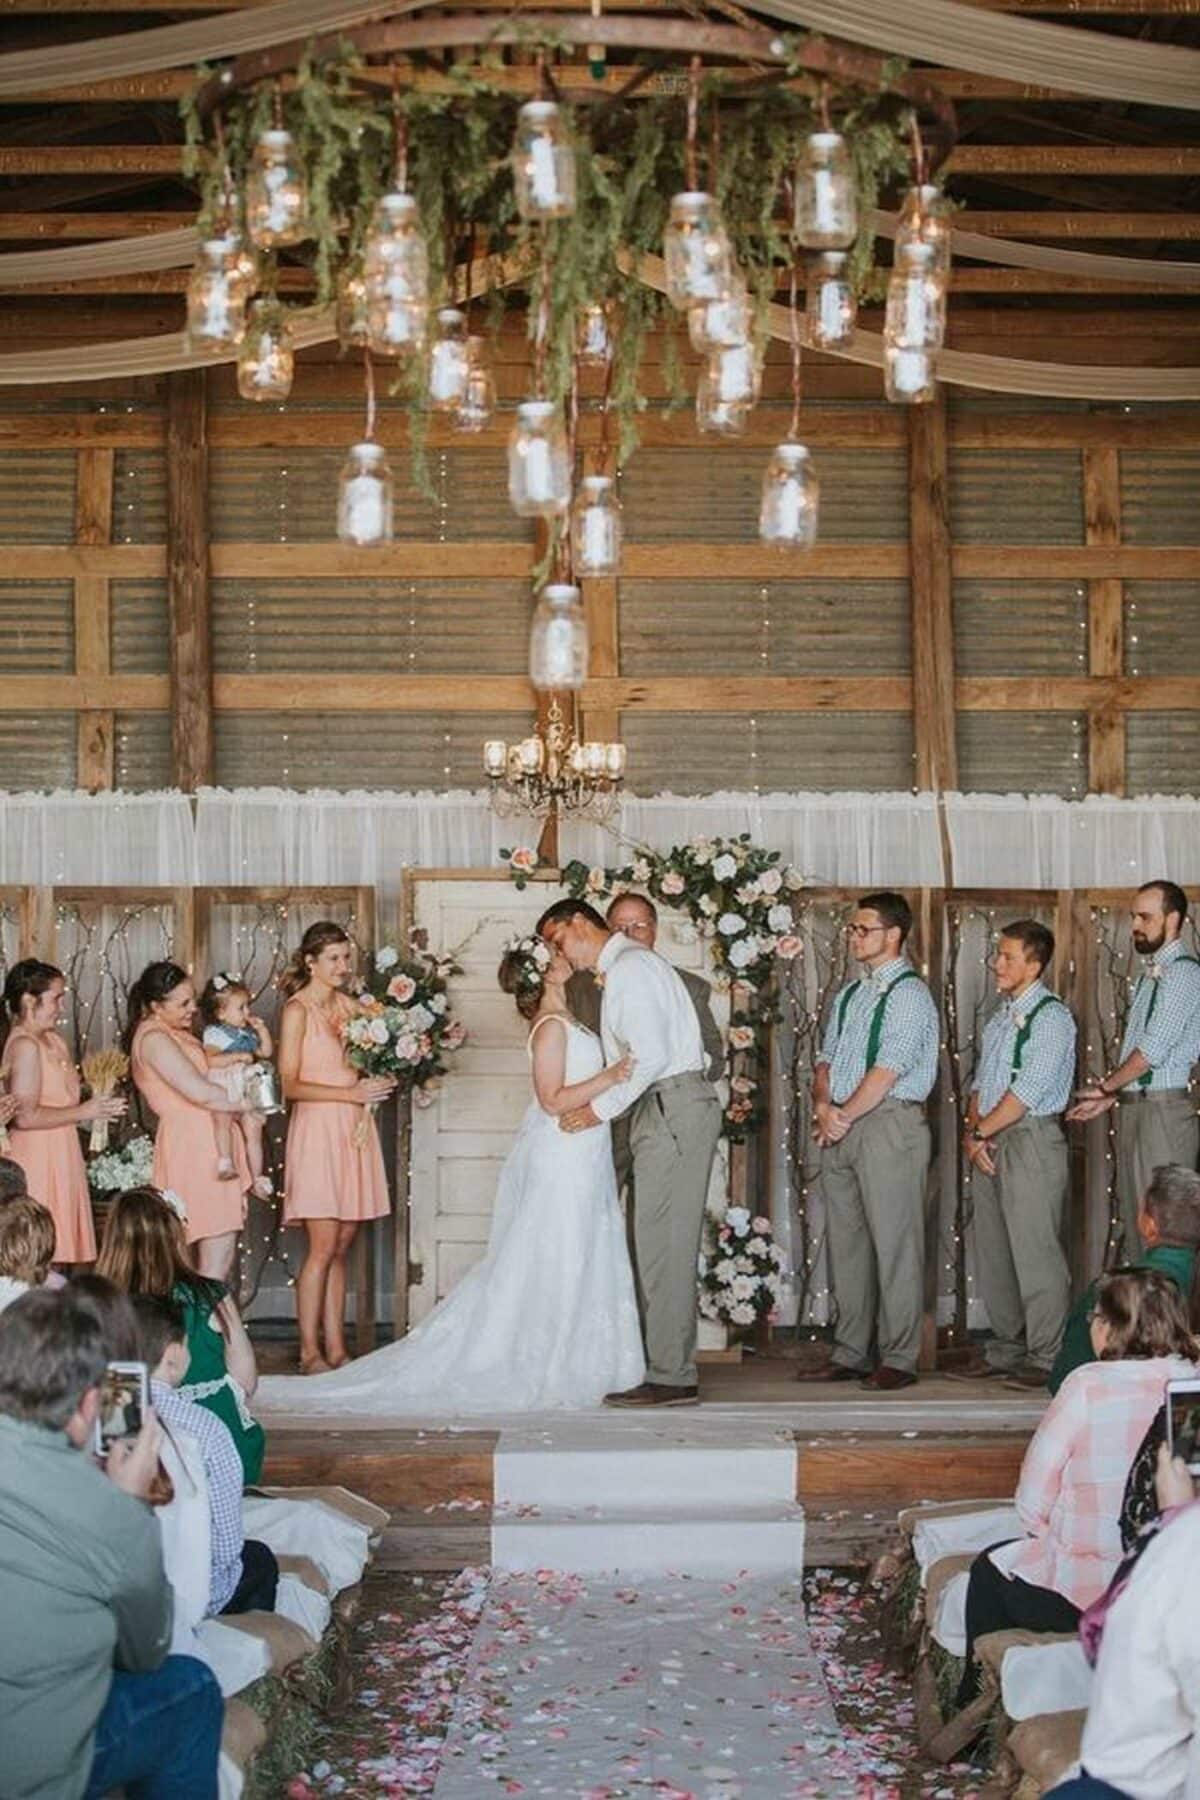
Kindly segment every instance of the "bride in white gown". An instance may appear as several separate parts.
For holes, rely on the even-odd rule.
[[[500,984],[531,1023],[528,1045],[534,1093],[499,1178],[487,1254],[410,1335],[341,1369],[310,1377],[267,1377],[256,1390],[261,1404],[291,1412],[414,1414],[500,1413],[594,1406],[609,1392],[632,1388],[644,1378],[644,1358],[632,1275],[618,1200],[608,1124],[567,1135],[558,1119],[629,1076],[630,1058],[605,1068],[599,1038],[569,1015],[564,992],[571,966],[535,938],[509,945],[500,966]]]

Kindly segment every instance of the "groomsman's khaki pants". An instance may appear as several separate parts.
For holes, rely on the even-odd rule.
[[[836,1317],[833,1363],[866,1371],[873,1367],[873,1346],[877,1343],[879,1361],[899,1370],[915,1373],[921,1340],[924,1282],[925,1194],[930,1155],[930,1133],[921,1105],[887,1099],[854,1125],[840,1143],[822,1150],[819,1175],[826,1207],[827,1241]]]
[[[648,1382],[668,1386],[696,1385],[697,1266],[711,1168],[720,1133],[721,1106],[712,1086],[700,1072],[668,1078],[649,1089],[631,1108],[629,1140],[635,1203],[634,1214],[635,1272],[645,1340]]]
[[[1048,1373],[1058,1352],[1070,1298],[1070,1275],[1062,1239],[1068,1189],[1068,1155],[1065,1135],[1058,1118],[1024,1118],[1005,1129],[992,1140],[997,1173],[991,1177],[975,1167],[971,1173],[975,1239],[981,1291],[993,1335],[984,1352],[990,1365],[1009,1371],[1027,1360]]]
[[[1200,1146],[1200,1131],[1195,1104],[1187,1089],[1173,1089],[1156,1092],[1148,1091],[1117,1102],[1117,1182],[1124,1236],[1123,1257],[1129,1263],[1140,1255],[1141,1243],[1136,1223],[1140,1203],[1155,1167],[1174,1162],[1194,1171]]]

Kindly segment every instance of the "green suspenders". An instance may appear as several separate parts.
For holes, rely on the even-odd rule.
[[[888,999],[894,988],[907,979],[918,979],[915,969],[908,969],[899,974],[882,993],[873,1013],[869,1029],[866,1056],[866,1071],[873,1069],[877,1060],[881,1043],[885,1013]],[[849,1004],[853,996],[862,984],[860,980],[856,980],[843,992],[838,1005],[838,1035],[840,1040]]]
[[[1033,1021],[1043,1009],[1049,1005],[1062,1003],[1056,995],[1046,994],[1021,1022],[1015,1039],[1011,1075],[1010,1079],[1015,1079],[1021,1068],[1025,1048],[1030,1036]]]
[[[1159,995],[1161,976],[1154,981],[1149,1005],[1143,1027],[1148,1026],[1153,1016]],[[1138,1088],[1148,1088],[1153,1076],[1153,1068],[1147,1070],[1135,1080]],[[1183,955],[1175,958],[1171,966],[1185,962],[1200,966],[1200,959],[1189,955]]]

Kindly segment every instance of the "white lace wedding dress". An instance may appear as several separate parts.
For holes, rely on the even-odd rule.
[[[617,1196],[608,1125],[569,1134],[532,1099],[500,1174],[487,1254],[409,1336],[336,1371],[312,1377],[268,1377],[260,1382],[256,1399],[273,1410],[434,1416],[596,1406],[606,1393],[635,1386],[644,1376],[644,1359],[632,1276]],[[598,1037],[574,1021],[567,1021],[566,1085],[574,1085],[600,1072],[604,1057]]]

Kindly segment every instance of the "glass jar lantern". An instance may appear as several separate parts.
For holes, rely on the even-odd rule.
[[[534,614],[531,630],[529,676],[533,686],[540,691],[563,691],[581,689],[587,679],[588,639],[586,619],[578,586],[551,582],[542,589]]]
[[[343,349],[365,347],[369,341],[368,297],[365,276],[359,267],[347,273],[339,283],[336,304],[336,323],[339,342]]]
[[[566,513],[570,503],[571,475],[566,434],[559,409],[551,402],[535,400],[521,403],[516,410],[516,421],[508,443],[508,482],[510,502],[515,513],[522,517],[560,517]]]
[[[901,206],[895,240],[897,248],[904,244],[917,241],[927,244],[934,252],[933,271],[945,279],[949,277],[952,261],[951,218],[950,209],[940,188],[931,184],[910,187]]]
[[[615,575],[618,571],[622,534],[621,508],[617,499],[613,479],[606,475],[591,475],[583,478],[572,514],[572,557],[575,574],[580,577],[605,577]]]
[[[364,441],[351,447],[340,474],[337,517],[337,536],[341,542],[353,545],[373,545],[391,542],[393,534],[393,480],[383,447],[374,441]]]
[[[251,308],[246,332],[239,350],[237,369],[238,394],[244,399],[261,402],[286,400],[291,390],[294,372],[294,352],[291,328],[277,306],[257,303]]]
[[[944,281],[934,270],[934,248],[919,239],[895,246],[895,260],[887,291],[884,330],[885,347],[933,352],[944,343],[946,324],[946,290]]]
[[[245,200],[247,230],[251,241],[262,250],[298,243],[309,235],[307,183],[298,159],[291,133],[280,128],[263,132],[255,144],[246,183]]]
[[[806,324],[808,340],[813,347],[824,349],[844,347],[852,340],[856,328],[857,302],[847,276],[848,256],[843,252],[830,250],[810,259],[806,285]]]
[[[469,369],[467,318],[461,310],[453,307],[439,308],[435,316],[434,332],[429,354],[428,397],[430,407],[435,411],[454,412],[460,407],[466,392]]]
[[[853,242],[858,232],[858,210],[857,189],[852,159],[845,139],[837,132],[821,131],[808,135],[794,178],[794,234],[799,243],[809,248],[822,250],[847,249]]]
[[[669,217],[664,236],[664,254],[668,298],[677,308],[686,309],[709,301],[727,298],[734,284],[735,274],[731,247],[715,199],[707,193],[696,191],[676,194],[671,200]]]
[[[688,314],[689,339],[693,348],[702,354],[748,342],[753,328],[752,310],[746,283],[737,275],[727,295],[690,307]]]
[[[594,303],[586,306],[580,314],[577,332],[576,356],[581,367],[605,368],[612,359],[613,347],[608,306],[602,303]]]
[[[453,426],[455,430],[466,433],[481,433],[492,420],[496,403],[495,382],[488,359],[486,342],[481,336],[470,336],[467,340],[467,371],[463,396],[453,416]]]
[[[511,156],[517,211],[524,221],[533,221],[565,218],[574,213],[576,204],[576,177],[575,154],[560,108],[554,101],[536,100],[524,104],[518,111],[516,136]]]
[[[900,348],[885,346],[885,393],[889,401],[902,404],[922,404],[932,402],[936,393],[936,380],[933,355],[925,350]]]
[[[709,358],[709,378],[717,401],[746,408],[752,407],[758,400],[761,388],[761,361],[754,344],[740,343],[715,350]]]
[[[227,352],[239,346],[246,331],[246,291],[227,252],[227,239],[201,240],[189,281],[187,295],[187,331],[190,348],[200,351]]]
[[[740,435],[745,431],[749,408],[721,399],[716,390],[710,365],[706,365],[701,371],[697,384],[695,407],[697,428],[702,433],[730,436]]]
[[[816,542],[820,485],[805,445],[789,441],[777,446],[764,473],[760,506],[759,533],[762,542],[784,549],[810,550]]]

